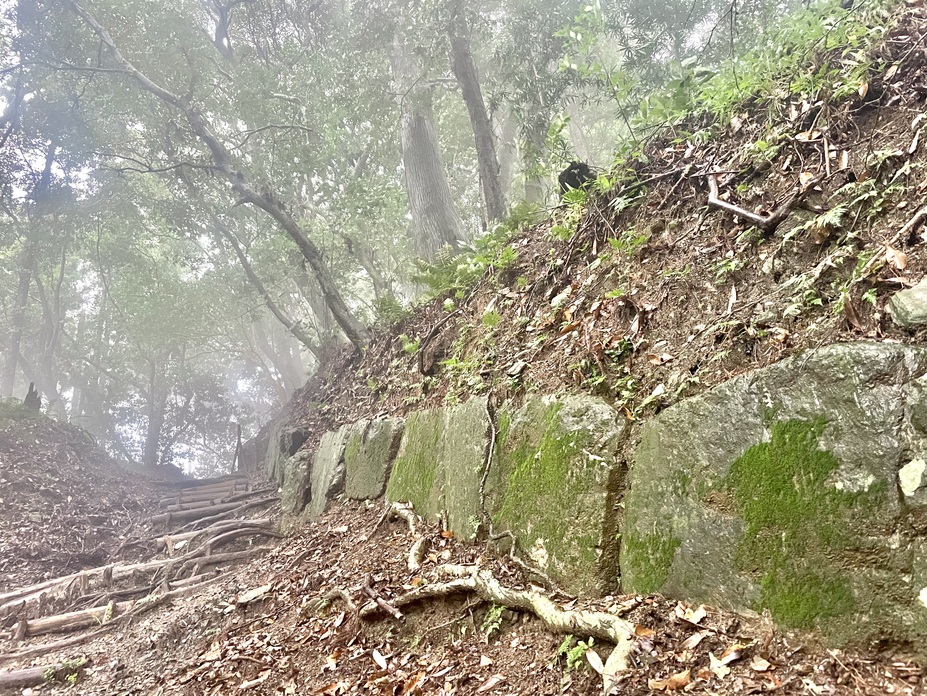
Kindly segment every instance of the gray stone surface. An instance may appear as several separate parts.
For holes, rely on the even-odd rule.
[[[478,397],[448,408],[426,410],[414,413],[408,417],[387,487],[386,496],[389,500],[411,502],[418,513],[427,516],[435,516],[447,510],[449,527],[459,538],[474,539],[480,520],[479,499],[479,486],[488,446],[490,428],[486,413],[486,397]]]
[[[567,590],[579,593],[598,593],[616,584],[616,546],[614,542],[618,522],[615,503],[623,490],[625,468],[618,460],[618,452],[627,422],[612,407],[598,397],[571,396],[560,399],[531,396],[518,410],[503,409],[498,413],[499,431],[496,453],[487,488],[487,505],[496,531],[509,530],[515,535],[521,551]]]
[[[899,291],[893,295],[888,304],[888,309],[895,323],[902,327],[917,327],[927,324],[927,278],[925,278],[912,288]]]
[[[314,454],[307,450],[301,450],[287,460],[282,466],[283,474],[283,482],[281,488],[281,509],[286,514],[299,514],[309,501],[311,492],[310,477],[312,462]]]
[[[927,634],[927,496],[923,462],[927,453],[927,348],[865,342],[836,345],[808,352],[733,379],[709,391],[668,408],[644,425],[631,472],[621,536],[622,590],[656,592],[737,609],[769,610],[776,621],[787,627],[819,629],[834,642],[864,642],[878,635],[923,644]]]
[[[397,452],[405,421],[398,418],[384,418],[371,421],[359,422],[345,443],[345,463],[346,471],[345,494],[350,499],[375,499],[384,494],[393,459]]]
[[[329,500],[344,490],[345,480],[345,444],[349,437],[360,430],[367,424],[364,420],[360,422],[343,426],[337,430],[328,432],[323,435],[314,456],[311,474],[311,498],[305,510],[308,517],[317,517],[323,513]]]

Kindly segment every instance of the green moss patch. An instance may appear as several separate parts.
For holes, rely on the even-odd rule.
[[[548,572],[574,591],[597,591],[602,585],[599,568],[606,501],[608,474],[612,462],[591,453],[595,451],[590,435],[582,430],[568,430],[563,424],[560,402],[546,403],[539,399],[532,399],[515,416],[501,415],[496,458],[490,483],[493,491],[490,514],[495,528],[512,530],[523,550],[533,555],[539,563],[549,560]]]
[[[439,445],[442,422],[442,412],[438,410],[426,410],[413,413],[408,417],[399,451],[394,461],[386,492],[387,500],[410,502],[420,514],[433,514],[432,496],[438,468]]]
[[[754,445],[732,464],[725,483],[732,493],[736,509],[748,527],[737,551],[737,561],[741,569],[758,577],[761,593],[758,609],[768,608],[776,621],[788,627],[811,628],[822,619],[850,614],[856,607],[850,574],[841,562],[841,554],[854,546],[854,530],[861,519],[869,519],[882,494],[876,489],[861,493],[852,493],[835,489],[827,480],[841,465],[835,456],[817,445],[824,423],[792,420],[773,423],[770,442]]]
[[[655,533],[641,536],[633,533],[629,533],[621,539],[622,571],[623,569],[622,586],[625,591],[647,594],[659,590],[667,578],[676,551],[682,543],[679,539],[671,536]]]

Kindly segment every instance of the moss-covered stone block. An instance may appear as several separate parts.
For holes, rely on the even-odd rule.
[[[398,418],[382,418],[357,424],[357,426],[348,437],[345,444],[345,495],[350,499],[361,500],[378,498],[384,494],[392,463],[397,453],[405,422]]]
[[[488,481],[487,502],[495,530],[511,530],[523,552],[568,590],[580,593],[597,593],[615,583],[614,553],[618,511],[616,502],[621,493],[615,472],[620,466],[616,457],[626,425],[613,408],[601,399],[590,397],[569,397],[561,399],[533,397],[517,410],[503,409],[498,418],[499,431],[495,459]]]
[[[703,394],[670,407],[644,425],[630,474],[631,486],[626,499],[620,558],[623,591],[656,591],[692,601],[703,601],[734,609],[766,610],[783,627],[817,630],[835,644],[862,644],[887,638],[908,645],[927,645],[927,561],[922,560],[927,539],[918,511],[922,508],[923,462],[927,448],[923,411],[927,348],[866,342],[828,346],[737,377]]]
[[[407,417],[404,430],[386,489],[386,498],[392,502],[410,502],[420,515],[435,515],[441,512],[441,495],[434,485],[437,478],[440,451],[439,446],[443,420],[443,414],[440,408],[413,412]]]
[[[458,537],[469,540],[475,537],[480,522],[479,485],[485,461],[488,444],[489,426],[486,397],[476,397],[456,406],[415,412],[408,417],[386,490],[387,500],[411,502],[418,513],[427,516],[435,516],[446,511],[448,526]]]

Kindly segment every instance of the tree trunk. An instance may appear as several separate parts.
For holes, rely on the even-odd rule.
[[[25,315],[29,297],[29,290],[32,278],[33,252],[31,243],[27,240],[20,254],[18,286],[11,314],[10,327],[6,346],[2,384],[0,388],[0,397],[7,398],[13,395],[17,367],[20,355],[20,348],[25,325]]]
[[[461,88],[462,95],[466,105],[473,131],[487,220],[490,224],[502,220],[506,215],[505,204],[500,177],[500,171],[491,124],[482,95],[478,74],[471,50],[470,28],[461,8],[458,4],[455,17],[452,21],[449,30],[452,70]]]
[[[364,347],[370,339],[366,328],[352,313],[345,302],[318,248],[269,186],[259,189],[246,179],[224,145],[213,133],[202,113],[191,105],[189,98],[178,96],[151,80],[122,55],[109,32],[85,9],[74,0],[67,0],[68,4],[97,35],[108,48],[116,62],[144,89],[166,103],[182,112],[192,131],[207,147],[217,170],[230,182],[232,190],[240,197],[241,202],[261,209],[271,217],[296,244],[311,267],[318,281],[327,305],[348,339],[358,348]]]
[[[594,164],[591,151],[586,138],[582,116],[582,114],[575,97],[567,100],[566,106],[566,110],[569,117],[569,128],[574,151],[578,159],[590,164]]]
[[[525,140],[522,157],[525,181],[525,200],[531,204],[542,204],[546,201],[545,178],[543,174],[543,162],[546,151],[546,138],[549,127],[548,120],[542,116],[542,107],[538,102],[531,106],[531,114],[523,125]]]
[[[157,361],[152,357],[150,363],[149,384],[147,390],[147,422],[142,463],[149,467],[156,467],[160,463],[161,439],[164,425],[167,394],[160,384],[158,365]]]
[[[513,116],[509,113],[504,113],[499,120],[497,128],[499,134],[498,139],[499,147],[500,182],[504,198],[511,200],[515,171],[515,163],[518,155],[517,138],[517,125]]]
[[[456,250],[464,237],[463,225],[455,209],[443,162],[433,117],[431,92],[429,88],[416,86],[421,77],[420,71],[407,48],[397,34],[393,44],[393,65],[394,79],[401,93],[403,110],[401,136],[405,182],[412,219],[416,252],[424,259],[433,261],[440,249],[447,247]]]
[[[264,301],[265,305],[278,321],[318,359],[320,355],[319,348],[298,323],[285,314],[275,301],[255,272],[234,234],[215,220],[215,227],[221,237],[225,239],[232,248],[242,267],[249,281]]]

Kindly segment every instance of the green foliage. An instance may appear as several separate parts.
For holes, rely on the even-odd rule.
[[[408,354],[413,355],[417,353],[421,345],[421,338],[412,339],[407,335],[403,333],[398,337],[401,342],[403,351]]]
[[[573,635],[567,635],[561,643],[556,652],[556,657],[566,657],[565,673],[569,673],[578,667],[586,663],[585,656],[587,651],[591,649],[594,644],[594,638],[590,637],[588,642],[582,641],[576,641]]]
[[[481,625],[480,629],[483,634],[485,642],[488,642],[494,635],[498,633],[501,627],[503,619],[503,615],[507,607],[503,605],[491,604],[487,610]]]
[[[491,311],[483,314],[481,320],[482,325],[489,328],[493,328],[498,325],[502,318],[501,314],[496,311]]]
[[[385,326],[391,326],[406,318],[409,314],[409,310],[392,294],[386,294],[374,300],[373,305],[376,321]]]

